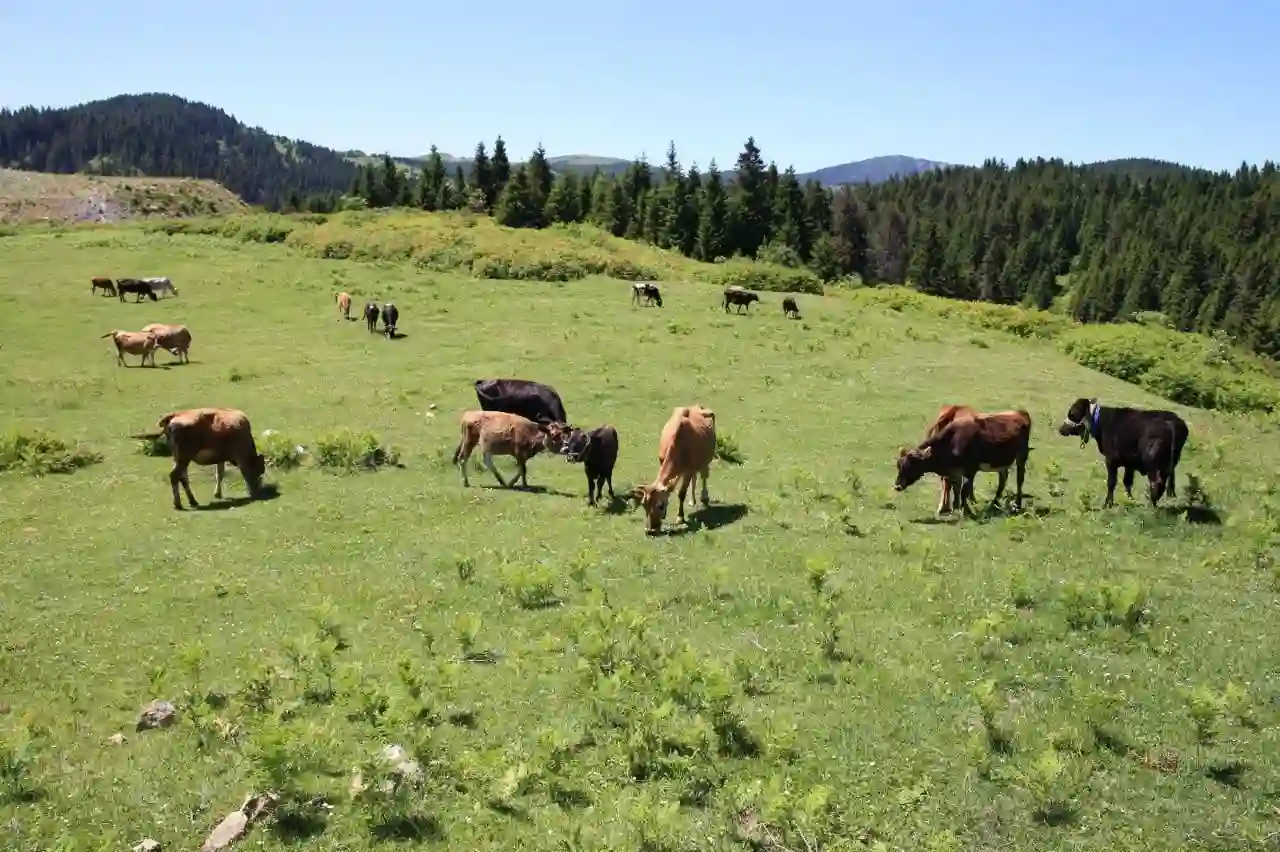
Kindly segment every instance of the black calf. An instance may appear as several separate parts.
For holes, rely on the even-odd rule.
[[[578,429],[573,430],[565,446],[564,454],[570,463],[583,463],[588,483],[588,504],[594,506],[607,484],[611,500],[615,499],[612,483],[612,473],[617,459],[619,447],[618,434],[612,426],[604,425],[588,432]]]

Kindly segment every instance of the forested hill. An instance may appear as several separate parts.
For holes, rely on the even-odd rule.
[[[1280,354],[1280,175],[1274,163],[1241,167],[1232,175],[1176,168],[1156,169],[1153,176],[1040,160],[1007,166],[990,162],[977,169],[947,169],[858,190],[881,264],[876,276],[901,281],[902,265],[890,262],[894,231],[905,228],[909,247],[908,267],[918,289],[959,298],[1029,303],[1045,308],[1056,300],[1082,321],[1107,321],[1159,314],[1178,329],[1208,333],[1219,329],[1273,358]],[[1070,274],[1062,291],[1057,276]]]
[[[0,165],[56,173],[86,172],[113,175],[141,174],[154,177],[194,177],[214,179],[250,202],[273,204],[291,194],[306,195],[348,188],[357,168],[335,151],[301,141],[274,136],[259,128],[248,128],[223,110],[168,94],[124,95],[65,108],[48,109],[26,108],[0,111]]]

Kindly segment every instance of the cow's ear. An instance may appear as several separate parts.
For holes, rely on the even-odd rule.
[[[898,456],[900,459],[904,458],[910,454],[910,448],[903,446],[899,448]]]
[[[637,505],[643,503],[648,491],[647,486],[635,486],[628,495],[628,498]]]

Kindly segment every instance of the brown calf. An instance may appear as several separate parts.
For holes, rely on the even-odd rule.
[[[567,436],[567,426],[558,423],[538,424],[519,415],[498,411],[467,410],[460,417],[460,441],[453,456],[453,463],[460,467],[464,484],[468,487],[467,462],[477,446],[481,449],[484,465],[503,487],[513,487],[520,481],[528,488],[526,462],[545,449],[558,454]],[[517,463],[517,473],[509,485],[493,465],[493,455],[513,456]]]
[[[123,356],[126,354],[141,355],[140,366],[144,366],[149,358],[153,367],[155,366],[154,353],[157,344],[155,336],[148,332],[133,332],[114,330],[101,336],[101,338],[112,338],[117,351],[117,363],[121,366],[127,366]]]
[[[684,503],[689,487],[697,477],[701,476],[701,500],[704,507],[709,505],[708,481],[709,467],[715,456],[716,438],[714,412],[700,405],[675,408],[663,428],[660,438],[659,471],[651,484],[634,488],[630,496],[635,503],[645,508],[648,534],[658,533],[667,513],[671,486],[679,479],[679,519],[685,522]]]
[[[222,499],[222,488],[226,464],[230,463],[239,468],[251,498],[260,496],[265,467],[264,456],[257,451],[249,420],[243,411],[227,408],[197,408],[167,413],[158,422],[159,432],[147,433],[132,436],[141,439],[154,439],[165,435],[175,461],[170,477],[174,509],[181,510],[179,483],[184,490],[189,504],[193,509],[199,507],[189,485],[188,468],[192,462],[203,466],[216,465],[217,476],[215,498]]]
[[[924,441],[934,437],[944,428],[952,422],[958,419],[971,419],[979,415],[978,410],[962,405],[947,405],[940,411],[935,420],[925,433]],[[961,495],[952,493],[950,480],[944,476],[940,476],[940,497],[937,514],[949,514],[954,508],[960,508],[962,500]],[[969,498],[972,499],[972,483],[969,484],[970,491]]]
[[[335,296],[339,312],[342,318],[349,318],[352,299],[348,293],[344,292],[338,292]]]
[[[192,341],[192,337],[188,329],[183,325],[172,325],[153,323],[143,327],[142,332],[154,334],[157,346],[170,352],[179,358],[180,362],[189,363],[189,349]]]
[[[102,289],[108,294],[112,296],[117,296],[116,289],[113,279],[101,277],[96,277],[91,280],[91,294],[96,295],[97,289]]]
[[[928,473],[935,473],[949,479],[952,493],[959,491],[961,506],[966,516],[971,516],[972,480],[978,471],[996,472],[999,478],[992,505],[998,504],[1006,485],[1010,466],[1016,468],[1016,507],[1021,510],[1026,464],[1030,449],[1031,418],[1028,412],[1019,410],[979,415],[975,417],[956,418],[914,449],[903,448],[898,456],[895,490],[902,491]]]

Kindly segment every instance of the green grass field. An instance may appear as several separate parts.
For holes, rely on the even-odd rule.
[[[0,238],[5,419],[15,435],[43,431],[103,455],[72,474],[0,474],[0,836],[4,849],[117,850],[150,836],[169,849],[193,848],[251,792],[278,791],[280,808],[242,847],[374,850],[417,840],[445,849],[680,850],[1073,850],[1274,849],[1280,826],[1275,546],[1280,528],[1280,445],[1274,420],[1176,407],[1193,429],[1178,475],[1182,507],[1196,477],[1221,523],[1201,523],[1136,500],[1102,512],[1105,476],[1098,452],[1054,432],[1074,397],[1145,406],[1172,405],[1136,387],[1081,367],[1055,347],[850,295],[800,297],[804,321],[785,321],[775,293],[745,316],[725,316],[712,284],[664,283],[665,309],[631,307],[628,283],[598,277],[563,283],[481,280],[400,263],[318,259],[284,245],[103,229]],[[475,406],[472,380],[515,375],[553,383],[577,426],[615,425],[621,437],[617,490],[653,478],[659,431],[674,405],[705,403],[743,460],[711,466],[712,509],[683,534],[646,538],[640,513],[587,508],[582,469],[543,455],[529,464],[530,492],[500,490],[486,472],[465,489],[450,462],[459,411]],[[352,429],[396,450],[404,467],[339,474],[315,465],[267,472],[280,494],[262,503],[212,502],[213,470],[192,467],[192,487],[209,511],[171,509],[167,458],[147,456],[132,439],[168,411],[203,404],[244,408],[261,440],[314,449]],[[935,523],[936,479],[894,494],[894,458],[947,402],[1029,409],[1034,419],[1026,514]],[[194,335],[190,366],[118,367],[105,331],[184,322]],[[391,342],[335,317],[336,290],[398,302],[404,338]],[[168,274],[181,296],[137,305],[89,295],[90,277]],[[397,743],[417,756],[425,777],[384,791],[378,750]],[[155,697],[180,706],[175,727],[135,733],[138,709]],[[244,484],[228,469],[227,498],[243,497]],[[976,496],[990,497],[995,477],[982,474]],[[368,789],[350,792],[357,765]]]

